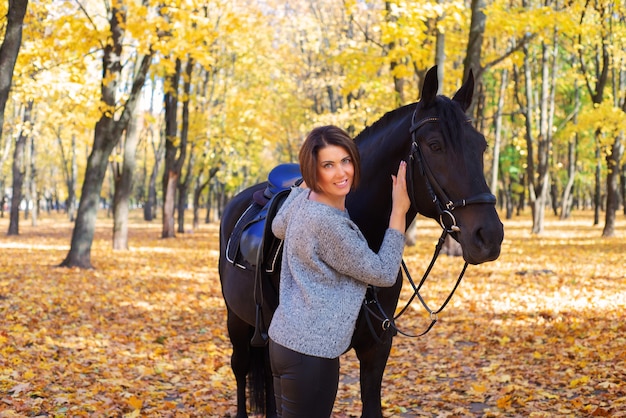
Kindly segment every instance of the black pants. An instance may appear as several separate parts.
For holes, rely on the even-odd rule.
[[[331,359],[310,356],[293,351],[274,342],[270,339],[269,345],[271,365],[273,376],[278,418],[323,418],[331,416],[333,407],[337,392],[339,377],[339,358]]]

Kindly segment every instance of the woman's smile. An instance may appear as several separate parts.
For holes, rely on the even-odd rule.
[[[319,201],[342,210],[345,210],[345,198],[351,189],[354,176],[354,164],[347,150],[340,146],[333,145],[329,145],[318,150],[318,158],[317,177],[320,193],[312,193],[313,200]]]

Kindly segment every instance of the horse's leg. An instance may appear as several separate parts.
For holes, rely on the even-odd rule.
[[[363,345],[355,348],[356,354],[360,362],[360,379],[362,406],[362,418],[382,418],[381,392],[382,380],[387,361],[389,356],[392,344],[392,338],[388,337],[377,343]]]
[[[267,347],[251,347],[250,342],[254,328],[233,313],[229,309],[227,324],[232,347],[231,367],[235,376],[237,387],[237,413],[236,418],[247,418],[246,390],[248,381],[250,381],[251,408],[254,413],[266,413],[267,418],[276,418],[276,406],[273,388],[273,379],[269,359],[269,351]]]
[[[230,340],[232,344],[231,367],[235,376],[237,388],[237,411],[236,418],[248,418],[246,398],[247,376],[251,363],[250,342],[251,333],[249,325],[238,317],[228,308],[227,324]]]

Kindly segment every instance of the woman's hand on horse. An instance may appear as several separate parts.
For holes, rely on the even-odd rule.
[[[392,209],[389,226],[391,228],[397,229],[404,233],[406,229],[406,214],[410,207],[410,201],[407,190],[406,177],[406,162],[401,160],[396,177],[392,174],[392,180],[393,184],[392,191]]]
[[[392,175],[393,187],[392,193],[393,209],[396,209],[406,215],[410,207],[410,201],[407,190],[406,175],[406,162],[401,160],[396,177]]]

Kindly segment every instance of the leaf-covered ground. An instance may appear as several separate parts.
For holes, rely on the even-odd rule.
[[[229,365],[230,347],[225,327],[225,312],[217,275],[218,224],[202,225],[199,230],[167,240],[160,239],[160,223],[147,224],[135,218],[130,233],[130,252],[111,251],[111,221],[100,218],[91,257],[96,270],[57,268],[68,251],[72,225],[59,215],[42,215],[36,228],[21,220],[21,236],[7,237],[8,219],[0,220],[0,417],[34,416],[47,417],[227,417],[234,414],[235,383]],[[600,239],[601,228],[591,226],[591,213],[577,213],[571,221],[548,219],[545,234],[531,237],[529,219],[505,220],[505,241],[498,261],[469,268],[463,283],[431,332],[422,338],[396,337],[384,380],[383,401],[386,417],[531,417],[626,416],[626,220],[619,214],[617,238]],[[352,351],[342,358],[342,380],[333,416],[350,417],[360,415],[358,365]],[[414,276],[419,277],[429,261],[439,232],[434,222],[420,218],[417,245],[406,249],[406,260]],[[462,265],[460,258],[442,257],[424,293],[433,306],[444,299]],[[417,305],[399,320],[398,327],[408,332],[419,332],[428,322],[423,310]],[[405,287],[401,301],[411,295]]]

